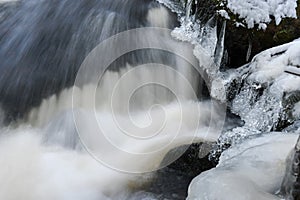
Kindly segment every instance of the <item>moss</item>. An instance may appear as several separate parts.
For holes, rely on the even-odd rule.
[[[290,29],[284,29],[282,30],[281,30],[275,33],[275,36],[274,34],[273,39],[276,43],[287,42],[293,39],[293,31]]]

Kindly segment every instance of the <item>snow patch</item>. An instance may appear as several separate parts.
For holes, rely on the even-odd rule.
[[[296,10],[297,6],[297,0],[250,0],[252,1],[246,0],[228,0],[227,7],[232,13],[239,15],[240,18],[244,20],[248,27],[249,28],[253,28],[257,24],[261,29],[265,29],[267,24],[272,21],[270,16],[273,16],[277,25],[280,23],[283,18],[289,17],[293,18],[297,18]]]

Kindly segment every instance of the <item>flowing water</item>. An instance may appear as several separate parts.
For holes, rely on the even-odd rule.
[[[177,41],[171,37],[170,30],[178,25],[177,16],[155,1],[151,0],[23,0],[19,1],[0,2],[0,94],[1,111],[0,168],[0,199],[21,199],[34,200],[61,199],[65,200],[122,199],[156,199],[163,198],[163,194],[158,195],[144,192],[135,192],[145,187],[154,175],[153,171],[163,167],[180,157],[186,149],[184,145],[202,141],[215,141],[218,137],[224,121],[224,112],[220,106],[206,98],[201,92],[205,86],[205,80],[198,61],[194,58],[191,45]],[[167,154],[172,150],[172,155]]]

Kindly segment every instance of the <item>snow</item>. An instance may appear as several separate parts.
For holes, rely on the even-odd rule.
[[[252,74],[250,78],[256,81],[261,82],[267,82],[271,81],[275,79],[279,76],[282,75],[286,67],[295,67],[300,66],[300,57],[299,59],[300,51],[300,40],[295,40],[295,41],[276,47],[267,50],[259,54],[254,58],[252,63],[250,67]]]
[[[253,58],[252,62],[235,70],[231,70],[227,72],[227,80],[224,81],[228,94],[232,95],[231,92],[233,92],[233,99],[230,106],[232,112],[240,117],[245,122],[243,126],[235,128],[232,130],[222,134],[218,144],[219,148],[212,153],[213,157],[223,151],[225,146],[229,143],[233,145],[239,144],[246,138],[272,131],[275,127],[280,127],[280,123],[285,120],[300,120],[300,105],[295,102],[290,102],[288,99],[290,95],[299,93],[300,83],[300,77],[294,74],[298,73],[300,64],[299,58],[300,52],[300,41],[299,39],[289,43],[269,49],[257,55]]]
[[[245,84],[244,85],[234,99],[232,103],[232,111],[240,116],[245,122],[246,128],[265,132],[266,131],[270,131],[277,123],[283,111],[282,101],[285,94],[297,91],[300,87],[300,77],[284,72],[287,68],[291,70],[290,68],[298,69],[298,59],[300,47],[300,43],[297,39],[296,41],[283,45],[269,49],[257,55],[250,64],[248,68],[249,71],[240,73],[236,70],[236,79],[240,79],[240,77],[244,77]],[[264,91],[260,95],[259,91]]]
[[[248,140],[239,145],[229,149],[222,154],[219,165],[215,168],[201,174],[193,180],[189,188],[189,194],[187,200],[212,200],[216,199],[221,200],[231,200],[235,199],[244,200],[251,200],[255,199],[266,200],[270,200],[281,199],[274,195],[280,188],[282,179],[285,172],[286,159],[288,155],[293,148],[298,138],[298,134],[271,133],[260,137]]]
[[[247,24],[248,28],[253,28],[257,24],[261,29],[265,29],[267,24],[271,21],[271,16],[273,16],[277,25],[280,23],[283,18],[289,17],[293,18],[297,18],[296,12],[297,2],[296,0],[250,0],[252,1],[246,0],[228,0],[227,7],[232,13],[239,15],[239,18],[244,19],[246,24]]]
[[[229,15],[227,11],[222,9],[223,10],[218,10],[217,12],[223,17],[226,19],[230,19]]]

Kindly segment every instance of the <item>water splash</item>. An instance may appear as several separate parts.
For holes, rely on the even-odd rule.
[[[161,167],[173,161],[176,157],[164,158],[169,151],[176,147],[204,140],[215,141],[223,124],[224,112],[212,102],[199,102],[197,96],[202,80],[198,71],[198,62],[193,58],[190,46],[172,39],[170,33],[149,31],[142,35],[129,35],[128,40],[113,46],[106,45],[103,54],[97,55],[96,60],[100,67],[89,71],[76,82],[76,75],[86,64],[93,60],[85,59],[89,54],[101,42],[105,42],[111,36],[133,28],[150,27],[173,28],[176,23],[170,12],[155,2],[150,0],[140,1],[74,1],[66,0],[50,2],[30,0],[19,4],[16,13],[0,23],[0,58],[5,61],[0,66],[1,73],[0,78],[0,93],[4,98],[0,100],[4,110],[5,122],[11,125],[1,128],[1,166],[13,166],[2,170],[0,184],[4,189],[0,191],[0,199],[77,199],[121,199],[140,198],[130,194],[134,189],[151,177],[151,173],[146,175],[131,175],[119,171],[134,172],[148,172]],[[177,56],[163,50],[141,49],[121,55],[108,66],[104,66],[112,52],[118,53],[129,44],[135,46],[139,44],[156,44],[166,49],[182,52]],[[100,78],[96,73],[99,68],[105,72]],[[139,85],[140,81],[153,82],[149,85]]]

